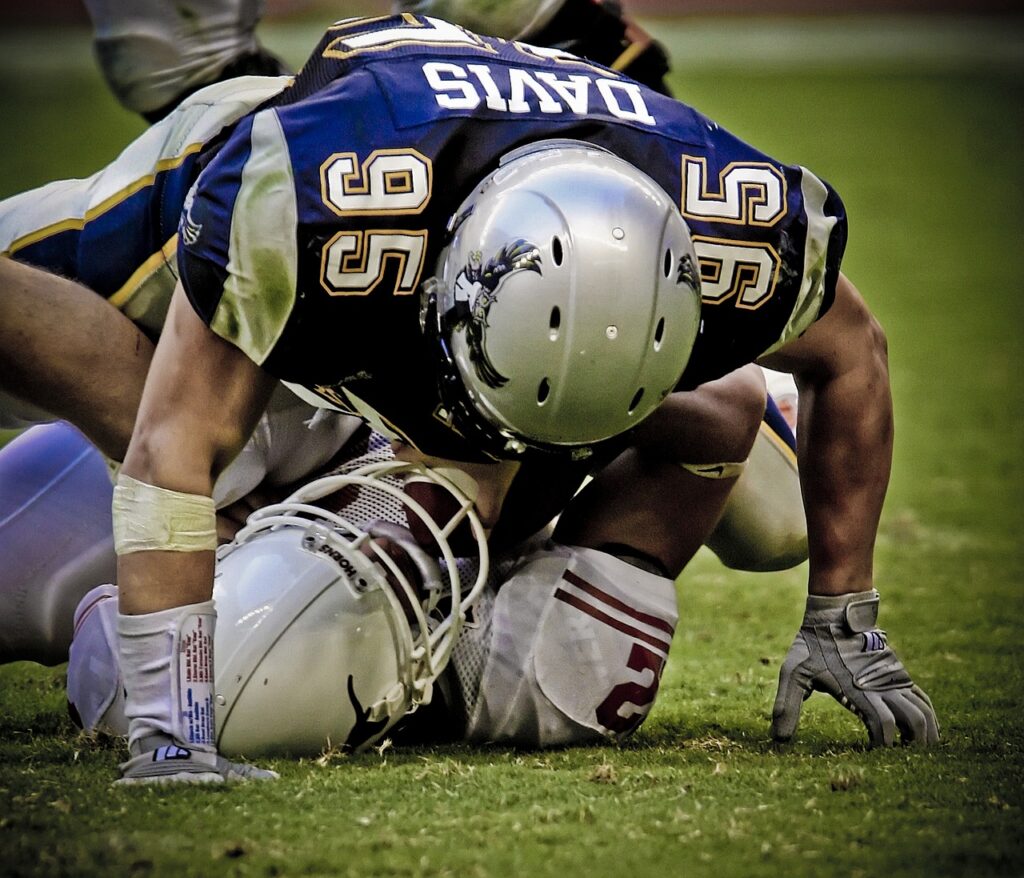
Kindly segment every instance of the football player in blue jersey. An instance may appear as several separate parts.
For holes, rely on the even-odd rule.
[[[133,753],[125,779],[146,780],[158,753],[175,753],[184,777],[218,764],[205,743],[185,741],[177,717],[179,688],[169,651],[177,638],[210,630],[213,527],[211,481],[250,434],[277,377],[306,397],[364,416],[419,454],[493,463],[498,491],[480,510],[500,534],[503,493],[514,507],[521,476],[546,469],[549,500],[587,469],[604,465],[602,484],[635,491],[636,549],[649,555],[672,518],[690,517],[691,541],[678,541],[665,569],[683,565],[716,522],[658,490],[666,466],[685,473],[690,493],[718,512],[753,440],[764,404],[762,379],[743,366],[758,358],[797,373],[804,399],[800,450],[811,560],[807,616],[781,674],[773,734],[792,737],[803,697],[815,688],[830,692],[862,716],[875,743],[937,738],[932,707],[874,627],[878,598],[872,587],[872,550],[891,454],[891,410],[882,331],[840,268],[846,222],[838,196],[809,170],[777,163],[683,105],[574,56],[480,37],[440,21],[409,15],[335,25],[293,83],[234,82],[198,94],[147,135],[146,149],[164,151],[143,184],[96,180],[80,214],[39,227],[48,199],[35,196],[27,234],[12,237],[7,251],[29,263],[65,244],[151,247],[152,259],[126,277],[81,278],[125,303],[167,267],[181,275],[147,384],[114,502],[124,638],[146,645],[125,659]],[[77,314],[80,286],[4,261],[5,331],[29,345],[3,345],[7,360],[61,352],[74,354],[76,321],[28,331],[20,304],[46,293]],[[11,392],[78,408],[79,422],[118,456],[126,425],[88,414],[109,389],[80,366],[64,376],[36,374],[22,362],[4,370]],[[594,511],[570,541],[598,546],[612,542]],[[112,332],[104,358],[139,366]],[[170,258],[175,203],[183,209],[175,265]],[[715,408],[716,385],[744,404]],[[699,328],[690,294],[702,287]],[[531,505],[543,522],[546,504],[531,494]],[[78,387],[71,404],[59,392],[64,384]]]

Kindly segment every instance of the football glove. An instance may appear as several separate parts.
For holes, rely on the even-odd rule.
[[[235,763],[212,751],[191,748],[163,735],[153,735],[139,742],[139,753],[120,765],[121,777],[114,782],[115,786],[147,784],[213,783],[217,784],[229,781],[269,780],[280,777],[276,772],[241,763]]]
[[[867,728],[871,746],[892,746],[898,729],[902,743],[930,744],[939,741],[939,730],[933,707],[927,694],[915,684],[899,659],[888,645],[885,632],[876,628],[879,600],[878,591],[873,590],[834,596],[809,595],[803,621],[780,672],[778,693],[774,704],[771,734],[776,741],[789,741],[795,734],[799,721],[802,704],[814,691],[827,692],[861,719]]]

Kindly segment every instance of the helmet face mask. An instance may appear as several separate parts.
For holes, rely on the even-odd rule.
[[[449,481],[420,465],[389,461],[313,481],[283,502],[255,512],[233,542],[219,550],[214,596],[217,606],[215,686],[218,749],[227,754],[318,755],[328,745],[354,751],[372,745],[407,714],[430,701],[435,680],[445,668],[466,613],[480,594],[488,573],[486,535],[468,499]],[[441,564],[417,546],[406,528],[390,522],[361,522],[313,503],[342,490],[386,493],[431,532]],[[455,497],[458,511],[448,523],[434,521],[422,506],[402,491],[401,480],[411,475],[435,483]],[[468,521],[479,551],[480,570],[472,587],[463,589],[448,538],[463,520]],[[367,497],[369,506],[381,500]]]
[[[605,150],[582,142],[544,141],[513,152],[469,196],[450,222],[450,240],[440,257],[437,275],[425,284],[425,321],[436,325],[441,363],[441,393],[458,429],[474,435],[488,451],[507,458],[535,448],[585,458],[594,445],[636,427],[673,390],[688,361],[699,323],[699,275],[688,230],[673,201],[647,176]]]

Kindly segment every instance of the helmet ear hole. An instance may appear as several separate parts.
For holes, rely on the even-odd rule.
[[[673,261],[671,249],[666,249],[664,256],[663,269],[664,276],[666,279],[670,277],[672,268]]]
[[[538,404],[543,405],[549,397],[551,389],[550,381],[546,378],[543,378],[538,387],[537,396]]]
[[[559,237],[554,237],[551,244],[552,254],[552,260],[555,265],[558,266],[562,264],[564,256],[562,244]]]
[[[558,306],[554,306],[550,312],[549,323],[549,336],[552,341],[556,340],[559,334],[561,323],[561,311]]]
[[[640,387],[637,391],[630,403],[628,411],[631,416],[639,405],[644,395],[645,391],[643,387]]]

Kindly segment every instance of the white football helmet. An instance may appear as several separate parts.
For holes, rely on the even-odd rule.
[[[506,457],[534,448],[586,457],[592,445],[636,427],[674,389],[688,361],[698,330],[700,307],[699,271],[688,228],[673,200],[646,174],[604,149],[577,140],[542,141],[512,152],[467,198],[449,224],[450,241],[440,257],[437,273],[425,286],[424,323],[436,322],[441,351],[442,395],[457,427],[494,453]]]
[[[469,500],[449,481],[422,466],[388,460],[311,482],[283,502],[254,512],[233,542],[219,551],[214,593],[218,616],[215,640],[217,746],[225,754],[318,755],[328,746],[357,750],[375,743],[405,715],[430,701],[433,683],[446,666],[467,610],[479,596],[488,574],[486,534]],[[440,565],[414,542],[408,530],[391,522],[361,523],[313,504],[331,493],[353,490],[383,492],[385,501],[399,502],[429,530],[438,546]],[[450,522],[439,523],[402,491],[400,478],[411,474],[437,483],[457,498],[458,511]],[[480,554],[480,572],[471,589],[463,591],[448,538],[462,521],[468,521]],[[417,574],[412,576],[384,547],[380,536],[398,544]]]

